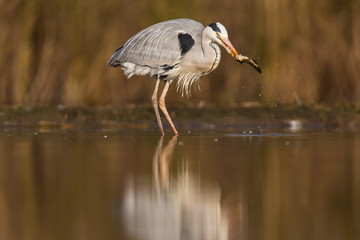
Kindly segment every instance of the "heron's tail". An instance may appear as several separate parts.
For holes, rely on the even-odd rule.
[[[120,63],[119,58],[121,53],[121,49],[124,47],[122,45],[119,49],[115,50],[115,51],[108,62],[107,65],[113,67],[117,67],[121,66],[121,61]]]

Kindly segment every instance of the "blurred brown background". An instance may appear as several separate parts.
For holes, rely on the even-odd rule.
[[[127,80],[119,68],[115,69],[105,66],[112,53],[134,34],[146,27],[160,21],[177,18],[191,18],[199,21],[206,25],[218,21],[227,27],[230,39],[239,52],[257,60],[264,71],[261,76],[249,66],[239,64],[223,51],[221,63],[216,71],[201,79],[201,91],[194,91],[190,100],[175,93],[175,87],[170,90],[168,102],[183,104],[184,102],[212,104],[236,104],[249,101],[259,101],[264,103],[349,104],[359,105],[360,98],[360,0],[336,0],[320,1],[300,0],[296,1],[286,0],[184,0],[180,1],[162,0],[104,0],[100,1],[84,0],[0,0],[0,104],[31,105],[40,104],[91,105],[117,105],[150,103],[151,96],[155,81],[146,77],[134,77]]]

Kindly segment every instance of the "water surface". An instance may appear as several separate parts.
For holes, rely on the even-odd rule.
[[[159,137],[157,132],[135,133],[104,130],[88,131],[63,131],[51,130],[1,131],[0,136],[0,239],[35,239],[97,239],[152,240],[274,239],[360,239],[360,136],[354,133],[304,132],[278,132],[261,134],[225,132],[195,132],[174,137],[170,136]]]

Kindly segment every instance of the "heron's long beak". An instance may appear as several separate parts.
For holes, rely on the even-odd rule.
[[[238,54],[236,50],[228,38],[223,37],[219,37],[219,38],[221,41],[223,46],[227,51],[230,54],[236,59],[236,57]]]

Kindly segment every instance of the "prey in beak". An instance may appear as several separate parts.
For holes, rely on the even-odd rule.
[[[255,68],[255,70],[259,72],[259,73],[263,73],[262,72],[256,61],[246,56],[243,56],[239,54],[234,57],[236,60],[242,64],[244,62],[250,65]]]
[[[231,54],[234,59],[239,62],[242,63],[244,62],[250,65],[255,68],[255,70],[259,72],[259,73],[263,73],[262,72],[256,61],[246,56],[245,56],[238,54],[236,50],[228,38],[218,35],[219,40],[220,39],[222,46],[226,49],[229,54]]]

